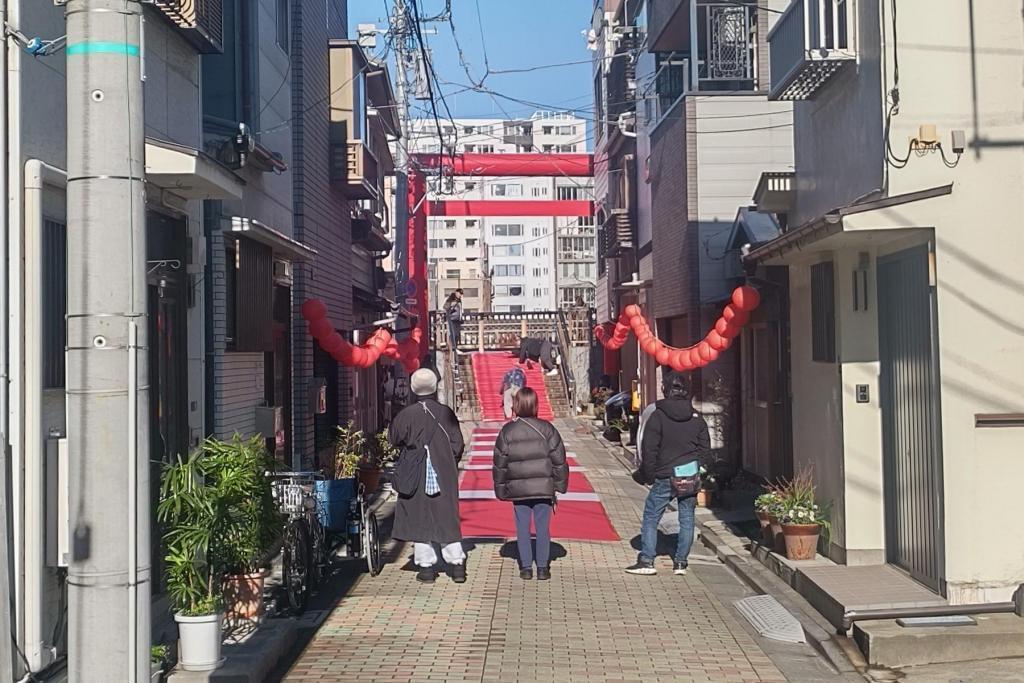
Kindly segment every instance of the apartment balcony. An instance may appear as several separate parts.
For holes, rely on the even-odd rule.
[[[201,53],[220,53],[223,49],[223,29],[224,21],[222,0],[153,0],[153,4],[175,25],[192,45]]]
[[[579,251],[558,251],[557,258],[559,262],[594,262],[596,259],[596,252],[591,250]]]
[[[334,145],[333,173],[344,181],[346,196],[351,199],[377,199],[380,182],[380,164],[366,143],[360,140],[348,140],[345,145]]]
[[[603,255],[607,257],[616,257],[622,255],[626,251],[634,247],[633,230],[628,208],[611,209],[603,224],[601,233],[602,249]]]
[[[794,183],[795,173],[791,171],[766,171],[761,174],[752,199],[758,211],[765,213],[786,213],[792,209],[795,199],[795,188]]]
[[[506,144],[524,146],[530,148],[534,146],[533,129],[531,123],[518,123],[514,124],[506,124],[504,128],[503,141]]]
[[[812,100],[825,85],[856,61],[856,47],[853,40],[851,2],[847,0],[793,0],[767,37],[770,47],[771,81],[769,100]]]
[[[352,243],[374,253],[385,253],[390,252],[392,245],[384,226],[382,216],[369,208],[352,208],[351,228],[352,232]]]

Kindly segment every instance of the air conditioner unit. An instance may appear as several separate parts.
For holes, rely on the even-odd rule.
[[[293,263],[281,260],[275,260],[273,264],[273,276],[275,280],[284,282],[291,283],[293,278]]]
[[[66,437],[52,436],[46,440],[45,457],[45,482],[46,486],[45,513],[45,559],[47,567],[67,567],[69,558],[69,538],[70,534],[69,509],[68,448]]]

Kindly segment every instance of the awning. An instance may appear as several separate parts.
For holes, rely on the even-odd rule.
[[[242,199],[245,182],[234,173],[203,153],[195,149],[147,137],[145,145],[145,170],[147,182],[187,200]]]
[[[311,262],[317,254],[315,250],[256,220],[237,216],[223,218],[223,232],[228,233],[233,233],[264,244],[272,248],[275,257],[292,262]]]
[[[799,254],[814,253],[849,248],[866,248],[909,237],[919,233],[929,233],[939,221],[953,186],[949,184],[909,193],[853,204],[833,210],[751,250],[744,261],[769,265],[783,265],[799,258]]]

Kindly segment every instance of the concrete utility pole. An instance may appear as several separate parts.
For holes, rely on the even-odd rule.
[[[71,554],[68,571],[69,643],[68,671],[71,682],[140,681],[149,679],[150,623],[150,527],[148,401],[146,343],[147,323],[143,100],[140,41],[142,3],[138,0],[67,0],[67,68],[68,358],[67,371]]]
[[[408,50],[408,42],[411,37],[404,0],[395,0],[389,30],[395,51],[396,72],[395,76],[396,90],[396,111],[399,121],[402,138],[396,146],[395,163],[396,170],[395,197],[395,239],[396,243],[395,266],[396,302],[402,306],[406,306],[408,274],[408,259],[407,228],[408,220],[407,193],[408,187],[407,182],[408,158],[406,146],[410,144],[409,131],[408,74],[407,70]]]

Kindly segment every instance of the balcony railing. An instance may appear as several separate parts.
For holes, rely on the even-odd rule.
[[[223,0],[154,0],[154,5],[179,28],[182,33],[197,50],[203,53],[217,53],[223,51]]]
[[[582,251],[575,250],[571,251],[558,251],[558,261],[586,261],[591,262],[596,260],[596,253],[592,250],[586,250]]]
[[[351,199],[377,199],[380,185],[380,176],[379,163],[367,145],[362,140],[350,140],[344,145],[336,145],[334,149],[334,173],[344,180],[346,195]]]
[[[769,98],[773,100],[811,100],[826,83],[856,60],[856,50],[851,29],[850,0],[794,0],[768,35],[771,63],[771,86]]]

